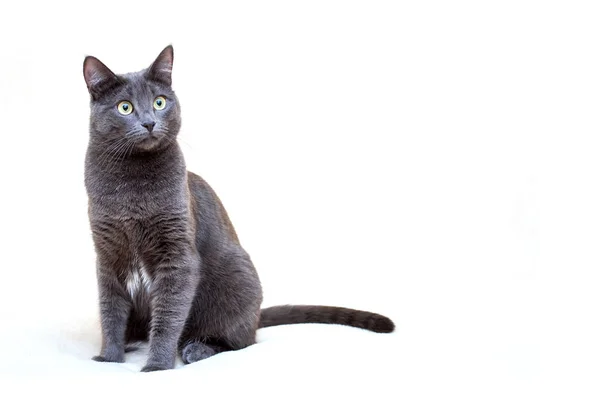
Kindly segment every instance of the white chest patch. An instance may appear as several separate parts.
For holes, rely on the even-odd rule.
[[[131,272],[127,278],[126,282],[126,286],[127,290],[132,298],[136,296],[136,294],[142,291],[149,293],[152,285],[152,281],[150,277],[147,273],[143,265],[140,264],[139,268],[135,269]]]

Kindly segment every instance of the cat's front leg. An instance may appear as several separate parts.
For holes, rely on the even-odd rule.
[[[178,341],[187,319],[198,281],[198,265],[200,261],[198,257],[189,253],[175,258],[168,257],[169,261],[159,263],[155,270],[152,286],[152,322],[150,336],[149,358],[141,372],[148,372],[173,368],[176,360]]]
[[[99,296],[100,313],[102,333],[102,346],[100,355],[93,357],[93,360],[105,362],[124,362],[125,346],[125,335],[128,317],[131,310],[132,304],[130,299],[123,286],[118,280],[116,270],[116,264],[119,260],[113,260],[108,256],[104,256],[100,252],[97,262],[97,273]]]

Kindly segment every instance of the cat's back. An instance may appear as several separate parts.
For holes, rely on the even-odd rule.
[[[200,176],[192,172],[188,171],[188,183],[192,200],[192,206],[197,219],[197,227],[199,235],[199,247],[204,247],[211,244],[233,242],[239,245],[239,240],[228,214],[219,197],[209,184]]]

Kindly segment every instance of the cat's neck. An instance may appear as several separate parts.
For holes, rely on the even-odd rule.
[[[133,154],[118,160],[110,161],[104,160],[101,152],[96,152],[92,145],[88,150],[85,172],[85,184],[89,199],[90,209],[96,215],[103,215],[122,220],[133,219],[143,219],[167,212],[176,213],[186,212],[188,204],[187,174],[182,152],[175,142],[173,145],[158,151]]]
[[[91,142],[88,148],[86,160],[86,178],[95,180],[136,181],[141,183],[146,180],[162,180],[177,181],[179,177],[184,177],[186,173],[184,158],[180,148],[175,141],[159,149],[151,151],[131,151],[124,154],[115,155],[105,151]]]

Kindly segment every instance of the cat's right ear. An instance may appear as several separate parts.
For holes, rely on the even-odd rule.
[[[115,74],[99,60],[92,56],[87,56],[84,61],[83,66],[83,74],[87,87],[92,99],[96,100],[104,93],[120,83],[120,78]]]

